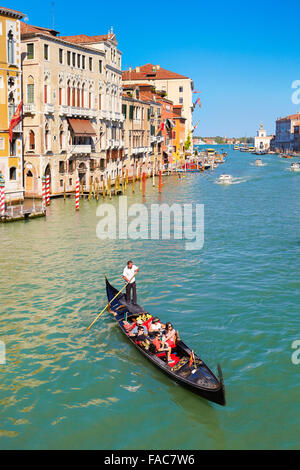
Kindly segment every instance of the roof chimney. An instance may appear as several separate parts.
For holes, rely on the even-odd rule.
[[[136,72],[139,73],[140,73],[140,67],[136,67]]]
[[[156,65],[156,70],[159,70],[160,69],[160,65]]]
[[[132,67],[130,65],[129,67],[129,72],[133,71],[132,70]]]

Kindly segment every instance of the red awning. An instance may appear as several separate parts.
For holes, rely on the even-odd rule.
[[[75,136],[82,137],[94,136],[97,134],[96,133],[91,123],[88,119],[84,119],[68,118],[68,121],[72,129]]]

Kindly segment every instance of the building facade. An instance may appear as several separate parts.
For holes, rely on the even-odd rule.
[[[258,131],[257,130],[257,135],[254,140],[254,145],[256,150],[261,151],[268,151],[270,148],[270,143],[273,137],[272,135],[267,137],[267,133],[263,126],[262,122]]]
[[[158,90],[166,93],[166,98],[172,101],[174,105],[182,105],[182,117],[185,118],[185,141],[192,130],[192,113],[194,108],[192,100],[192,96],[194,85],[192,80],[185,76],[164,69],[159,65],[147,64],[145,65],[124,71],[122,76],[124,84],[141,83],[148,83],[155,87]]]
[[[2,7],[0,7],[0,115],[0,172],[5,184],[5,197],[7,203],[14,203],[22,200],[24,196],[23,177],[22,125],[22,121],[13,129],[12,140],[9,137],[9,128],[11,120],[21,101],[21,56],[20,33],[20,21],[25,15],[17,11]]]
[[[60,194],[65,191],[74,191],[78,176],[83,190],[89,191],[92,185],[101,187],[104,180],[111,176],[112,180],[122,171],[123,148],[122,133],[123,118],[121,110],[122,94],[121,69],[121,54],[117,47],[116,38],[112,31],[103,36],[88,36],[84,35],[63,37],[57,31],[21,23],[23,82],[23,104],[25,194],[30,197],[41,196],[43,175],[50,175],[50,190],[52,194]]]
[[[272,147],[275,151],[284,152],[292,151],[295,152],[300,152],[300,112],[295,114],[280,118],[276,120],[276,134],[274,140],[272,143]]]
[[[125,159],[127,168],[130,176],[138,175],[142,172],[150,175],[154,166],[156,170],[161,162],[161,138],[157,137],[158,130],[161,122],[161,104],[154,100],[152,95],[145,94],[142,90],[142,86],[134,84],[132,85],[124,85],[123,100],[124,127],[125,151]]]

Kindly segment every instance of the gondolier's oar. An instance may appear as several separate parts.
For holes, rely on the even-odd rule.
[[[94,320],[89,326],[87,329],[88,331],[98,319],[105,311],[106,309],[115,298],[123,291],[126,286],[130,283],[137,273],[136,271],[133,276],[131,278],[122,288],[106,305],[103,309],[97,316]]]

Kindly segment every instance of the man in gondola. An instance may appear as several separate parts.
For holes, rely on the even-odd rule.
[[[132,304],[136,304],[137,299],[136,294],[136,288],[135,275],[139,270],[139,268],[133,264],[132,260],[128,261],[126,266],[123,271],[123,278],[127,284],[126,289],[126,299],[127,303],[131,303],[131,290],[132,292]]]

